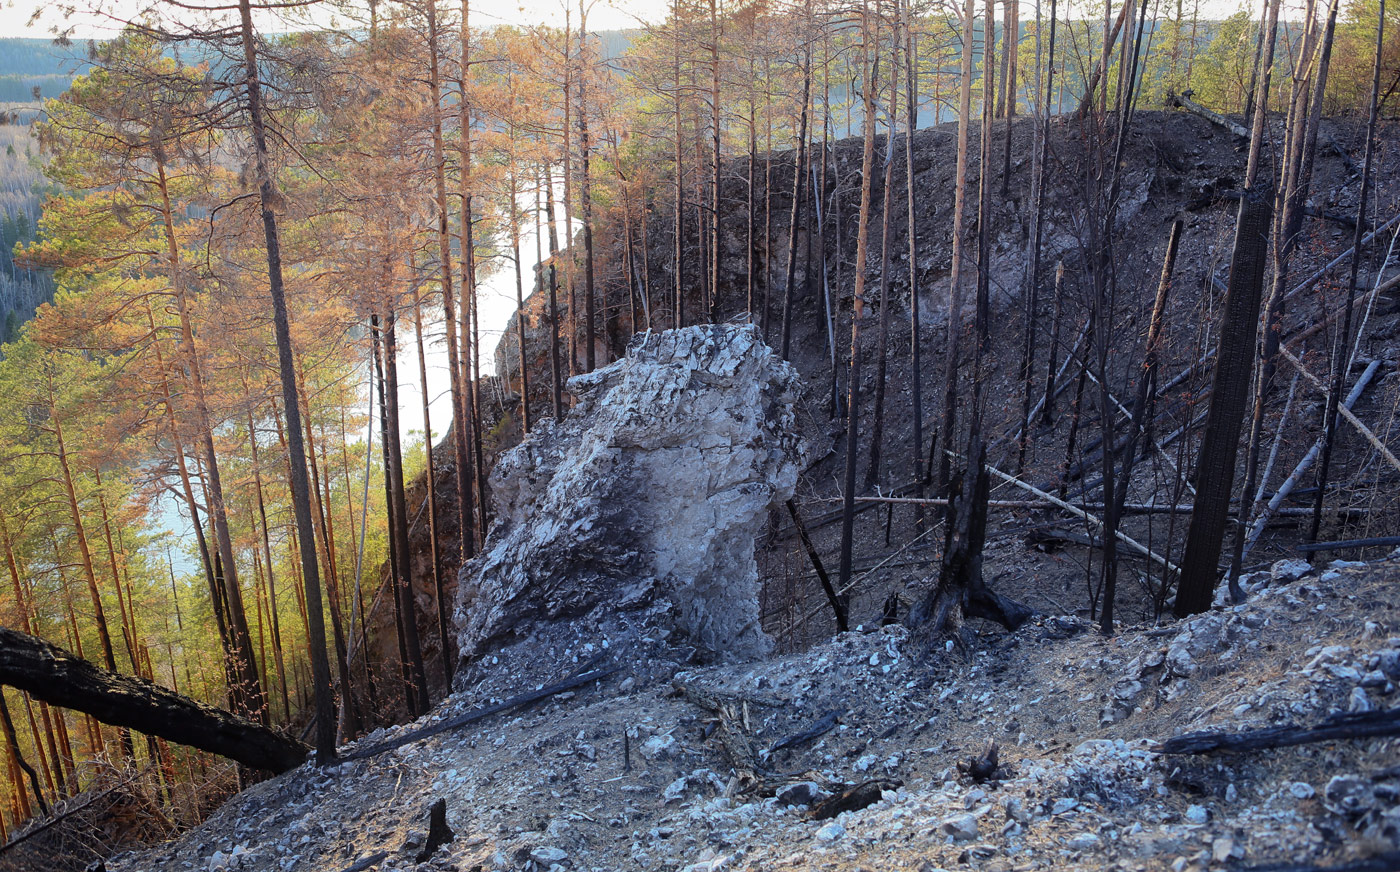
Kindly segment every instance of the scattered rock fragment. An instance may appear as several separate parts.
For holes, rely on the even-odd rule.
[[[830,842],[838,840],[846,835],[846,830],[844,826],[837,822],[833,821],[826,824],[819,829],[816,834],[816,838],[822,841]]]
[[[946,817],[938,825],[938,834],[952,838],[956,842],[963,842],[975,840],[979,834],[979,826],[977,816],[971,813],[965,813]]]
[[[531,850],[529,856],[536,862],[547,866],[566,861],[569,856],[567,852],[559,848],[551,846],[542,846]]]

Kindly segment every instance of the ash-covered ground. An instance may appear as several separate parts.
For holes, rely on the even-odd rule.
[[[344,870],[383,851],[373,870],[652,870],[1217,869],[1287,861],[1329,865],[1395,851],[1400,830],[1400,749],[1395,738],[1344,740],[1225,755],[1177,756],[1155,753],[1155,741],[1190,731],[1312,724],[1338,712],[1391,708],[1400,671],[1400,554],[1375,563],[1318,566],[1287,560],[1250,577],[1249,599],[1169,626],[1130,628],[1107,638],[1076,617],[1041,618],[1014,633],[990,632],[925,651],[901,627],[860,628],[794,657],[676,671],[619,661],[622,671],[587,687],[377,756],[318,771],[309,765],[244,791],[202,826],[167,845],[108,863],[117,872]],[[468,691],[450,697],[423,722],[365,737],[367,745],[494,701]],[[418,864],[427,828],[427,809],[443,798],[455,839]],[[867,806],[823,819],[812,812],[826,797],[871,781]],[[553,654],[560,678],[615,647],[602,638]],[[823,721],[838,711],[835,728],[804,744],[769,752],[774,745]],[[966,762],[998,745],[996,771],[970,773]],[[752,777],[735,763],[735,733],[755,751]],[[511,687],[511,674],[491,675],[493,688]],[[717,699],[727,718],[694,701]]]

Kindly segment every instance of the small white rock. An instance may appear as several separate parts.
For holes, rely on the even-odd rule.
[[[1368,695],[1363,687],[1358,686],[1353,688],[1350,696],[1348,708],[1349,712],[1354,713],[1365,713],[1373,710],[1373,706]]]
[[[530,855],[537,863],[546,864],[560,863],[568,858],[568,854],[561,849],[551,846],[542,846],[531,851]]]
[[[833,842],[845,836],[846,832],[845,828],[838,822],[833,821],[828,823],[819,829],[816,834],[816,838],[822,841]]]

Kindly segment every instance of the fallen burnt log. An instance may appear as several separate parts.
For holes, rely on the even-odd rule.
[[[1297,550],[1305,553],[1330,551],[1357,548],[1400,546],[1400,536],[1385,536],[1366,538],[1307,543],[1297,545]]]
[[[1240,732],[1202,731],[1185,734],[1161,742],[1155,750],[1163,754],[1199,754],[1220,751],[1253,751],[1326,741],[1400,735],[1400,708],[1388,710],[1341,714],[1330,717],[1311,727],[1288,725]]]
[[[1400,852],[1390,851],[1368,857],[1328,866],[1304,863],[1300,864],[1287,862],[1238,867],[1239,872],[1392,872],[1400,867]]]
[[[89,714],[104,723],[135,730],[226,757],[251,768],[280,774],[304,762],[309,749],[302,743],[255,722],[183,696],[147,680],[107,671],[41,639],[7,628],[0,628],[0,684],[11,686],[45,702]]]
[[[610,676],[621,671],[621,667],[612,666],[584,672],[540,689],[515,696],[498,703],[474,709],[436,723],[403,734],[393,739],[357,749],[342,756],[343,760],[366,759],[450,730],[456,729],[501,712],[528,705],[561,693]]]

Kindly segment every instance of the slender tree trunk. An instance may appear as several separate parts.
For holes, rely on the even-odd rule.
[[[673,273],[674,281],[673,326],[680,329],[686,326],[684,294],[685,290],[684,271],[684,146],[682,136],[683,109],[681,71],[681,11],[680,0],[673,0],[672,18],[673,34],[673,91],[674,182]],[[765,305],[760,322],[763,335],[767,338],[767,290],[765,286]]]
[[[397,534],[397,508],[394,493],[394,476],[391,468],[387,380],[380,356],[383,349],[383,336],[378,314],[371,314],[371,327],[373,336],[372,351],[379,397],[382,455],[389,557],[387,582],[390,586],[392,610],[394,616],[399,666],[399,677],[406,708],[411,714],[415,705],[402,607],[403,601],[399,594],[399,538]]]
[[[305,452],[301,435],[300,407],[297,392],[288,314],[283,284],[280,245],[275,212],[278,195],[274,189],[267,144],[255,40],[250,0],[238,0],[246,79],[247,108],[252,128],[274,319],[284,404],[287,413],[291,489],[296,525],[301,541],[301,561],[308,612],[312,674],[316,703],[316,757],[318,765],[325,765],[335,759],[334,710],[331,694],[329,662],[326,651],[320,581],[311,522]]]
[[[934,444],[943,452],[937,459],[938,473],[935,492],[946,492],[951,476],[951,466],[948,454],[956,424],[962,307],[962,262],[964,255],[963,228],[966,205],[968,165],[967,158],[971,118],[972,38],[975,20],[975,0],[965,0],[963,13],[964,31],[962,46],[959,95],[959,118],[955,177],[954,208],[952,219],[952,254],[949,278],[949,306],[945,346],[943,406],[939,432]]]
[[[439,641],[445,686],[450,688],[454,670],[448,626],[446,596],[441,575],[438,533],[436,469],[433,451],[429,388],[426,360],[422,310],[424,303],[416,282],[414,288],[414,323],[419,365],[424,433],[426,503],[429,532],[431,569],[437,616]]]
[[[5,692],[0,689],[0,721],[3,725],[8,752],[13,765],[22,770],[27,776],[37,804],[43,816],[47,816],[50,812],[48,804],[43,795],[36,771],[25,759],[21,752]],[[25,815],[28,816],[33,813],[25,802]],[[15,793],[23,799],[23,792],[17,788]]]
[[[1256,481],[1266,405],[1272,391],[1281,336],[1285,294],[1289,280],[1292,255],[1300,243],[1312,165],[1308,142],[1309,100],[1310,84],[1319,77],[1325,87],[1326,57],[1330,50],[1330,28],[1327,34],[1327,45],[1319,46],[1313,3],[1309,2],[1306,14],[1307,23],[1297,69],[1294,76],[1278,187],[1274,190],[1274,235],[1271,252],[1272,274],[1259,353],[1259,374],[1256,381],[1245,477],[1246,495]],[[1262,162],[1261,153],[1266,112],[1259,112],[1254,119],[1254,126],[1261,133],[1251,137],[1251,149],[1246,171],[1247,177],[1256,179]],[[1247,510],[1242,508],[1238,518],[1235,552],[1243,559],[1243,542],[1240,536],[1248,525]],[[1237,581],[1237,560],[1232,559],[1230,578],[1232,597],[1243,597]]]
[[[710,282],[708,319],[712,324],[717,321],[719,306],[720,276],[719,272],[720,250],[722,159],[721,138],[722,134],[721,113],[721,73],[719,44],[723,31],[718,11],[718,0],[709,0],[710,23],[711,87],[710,96],[712,148],[711,170],[710,249]]]
[[[749,63],[749,78],[748,121],[749,137],[746,202],[746,310],[751,314],[754,310],[755,301],[757,257],[756,224],[756,179],[757,156],[756,70],[754,60],[750,56]]]
[[[266,566],[270,606],[270,614],[274,659],[278,671],[279,687],[286,717],[290,721],[291,711],[287,686],[284,653],[277,604],[274,564],[270,544],[270,531],[268,525],[257,439],[251,405],[247,412],[250,452],[254,477],[255,495],[261,532],[261,538]]]
[[[313,527],[325,566],[325,585],[326,603],[331,619],[331,627],[341,699],[339,718],[339,730],[348,737],[358,733],[360,724],[354,696],[347,644],[343,624],[343,613],[339,592],[340,587],[333,538],[321,489],[321,477],[317,462],[317,447],[311,422],[310,393],[307,388],[302,364],[299,356],[296,360],[298,389],[303,403],[302,414],[309,475]]]
[[[986,0],[984,19],[984,51],[982,123],[979,141],[980,151],[978,171],[979,178],[977,286],[976,291],[976,321],[980,326],[978,334],[979,345],[984,345],[990,339],[990,246],[992,217],[991,196],[992,177],[991,173],[992,137],[995,108],[994,19],[994,0]]]
[[[408,656],[410,713],[416,718],[426,713],[429,707],[428,690],[418,628],[416,601],[412,581],[409,527],[404,489],[402,456],[399,434],[396,352],[396,312],[392,301],[386,306],[384,326],[384,351],[388,442],[387,449],[392,500],[394,508],[393,535],[396,541],[395,595],[399,600],[402,617],[404,641]]]
[[[459,564],[464,563],[475,552],[473,535],[474,527],[470,471],[469,429],[467,423],[457,326],[457,300],[454,292],[448,198],[446,186],[446,152],[442,124],[440,60],[438,50],[439,39],[436,0],[430,0],[425,6],[429,36],[429,96],[432,109],[432,138],[435,205],[437,209],[437,227],[439,282],[443,300],[449,385],[452,408],[452,429],[459,522]],[[463,169],[464,191],[468,173],[464,155]],[[462,135],[465,140],[470,134],[465,128]],[[435,556],[438,543],[434,536]]]
[[[486,473],[482,449],[481,407],[479,394],[480,358],[477,282],[474,237],[474,211],[472,181],[472,103],[469,92],[471,71],[470,42],[470,0],[462,0],[460,33],[461,51],[461,97],[459,103],[461,212],[460,243],[463,280],[465,284],[459,314],[461,369],[459,380],[463,387],[464,426],[471,428],[471,439],[468,463],[472,471],[474,495],[468,490],[464,503],[469,510],[466,519],[476,521],[470,540],[463,539],[468,547],[462,562],[476,553],[476,545],[485,541],[487,524]]]
[[[1332,383],[1327,398],[1322,447],[1316,481],[1316,490],[1308,541],[1317,542],[1329,479],[1329,469],[1337,431],[1339,399],[1353,355],[1351,337],[1352,322],[1362,253],[1362,242],[1367,224],[1367,207],[1370,196],[1371,174],[1374,159],[1381,69],[1383,61],[1386,0],[1379,0],[1378,24],[1375,55],[1369,99],[1367,133],[1348,281],[1341,335],[1335,339],[1335,353],[1332,368]]]
[[[587,10],[584,0],[579,0],[580,23],[579,28],[579,43],[578,120],[580,144],[581,198],[583,217],[585,292],[586,343],[585,356],[586,371],[592,372],[596,367],[595,269],[594,256],[592,185],[591,180],[591,147],[586,88],[588,72],[586,64],[587,48],[586,14]]]
[[[1043,102],[1036,106],[1032,188],[1032,226],[1029,243],[1030,255],[1027,259],[1030,265],[1026,278],[1025,328],[1021,371],[1023,384],[1022,435],[1018,448],[1017,475],[1023,472],[1026,454],[1031,438],[1031,400],[1039,304],[1039,289],[1045,207],[1044,184],[1045,168],[1048,157],[1048,129],[1049,107],[1053,90],[1054,55],[1056,23],[1056,0],[1050,0],[1050,33]],[[1036,97],[1041,95],[1041,37],[1040,5],[1036,2]],[[1052,348],[1048,365],[1048,381],[1053,381],[1056,349]],[[1051,386],[1047,385],[1044,412],[1048,422]],[[1058,294],[1054,324],[1058,330],[1060,310]],[[1057,284],[1063,280],[1057,276]]]
[[[515,325],[520,373],[520,385],[522,428],[523,434],[528,435],[532,428],[532,421],[529,408],[529,367],[526,336],[526,316],[523,289],[523,270],[519,251],[520,245],[519,218],[516,202],[519,193],[514,154],[512,154],[509,176],[508,195],[510,199],[510,238],[512,249],[511,259],[514,268],[516,299]]]
[[[875,391],[873,407],[869,462],[864,480],[864,490],[873,490],[879,479],[883,443],[889,327],[891,250],[893,246],[892,215],[894,204],[894,147],[898,110],[899,57],[896,39],[895,46],[891,51],[891,78],[890,97],[887,106],[887,130],[881,213],[881,262],[879,327],[877,337]]]
[[[563,414],[562,385],[562,375],[560,357],[559,324],[557,293],[557,263],[559,251],[559,243],[557,234],[553,184],[548,162],[544,166],[546,220],[548,231],[548,244],[549,258],[548,273],[549,305],[551,338],[550,357],[552,377],[552,406],[555,419],[560,420]]]
[[[908,249],[908,276],[911,312],[910,317],[911,392],[912,404],[912,464],[915,482],[915,498],[925,498],[927,471],[924,461],[924,444],[921,305],[919,284],[918,241],[915,206],[914,134],[918,124],[918,57],[910,1],[902,5],[902,21],[905,44],[906,100],[907,104],[905,153],[906,187],[906,233]],[[924,528],[924,506],[915,504],[915,530],[921,533]]]
[[[861,201],[856,250],[850,359],[849,363],[845,467],[838,591],[846,588],[850,580],[853,560],[854,510],[856,495],[861,361],[860,334],[865,305],[866,271],[872,192],[876,100],[875,89],[878,76],[878,23],[872,25],[868,0],[863,0],[860,17],[864,104]]]
[[[811,78],[811,49],[809,44],[804,53],[802,93],[798,127],[798,148],[795,161],[792,194],[792,200],[785,273],[781,353],[785,360],[790,358],[791,333],[794,298],[795,268],[802,193],[806,187],[804,183]],[[810,1],[807,7],[810,16]]]

